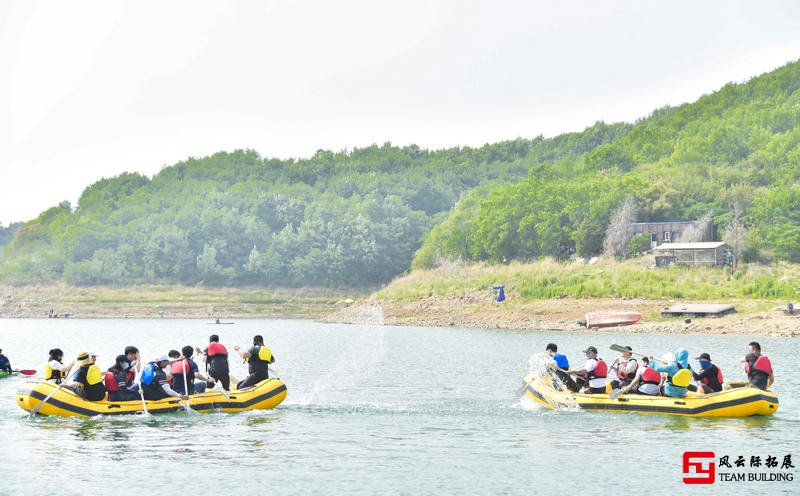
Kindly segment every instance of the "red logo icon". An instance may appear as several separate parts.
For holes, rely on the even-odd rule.
[[[704,452],[684,452],[683,457],[683,474],[688,475],[682,479],[685,484],[713,484],[715,481],[715,452],[706,451]]]

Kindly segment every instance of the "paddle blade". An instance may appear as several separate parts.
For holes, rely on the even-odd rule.
[[[621,394],[622,396],[622,390],[620,389],[613,389],[609,394],[611,400],[616,400]]]
[[[21,374],[27,376],[32,376],[37,374],[37,370],[29,369],[23,369],[18,371]]]
[[[611,350],[621,352],[626,352],[631,351],[624,346],[623,346],[616,344],[612,344],[610,347]]]

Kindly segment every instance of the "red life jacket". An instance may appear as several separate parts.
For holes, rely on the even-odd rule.
[[[637,360],[631,357],[626,362],[618,364],[617,369],[617,377],[620,381],[631,380],[635,377],[636,371],[638,364]],[[633,372],[627,373],[624,370],[631,361],[636,364],[636,368],[634,368]]]
[[[217,342],[211,342],[207,349],[207,356],[210,357],[217,355],[229,356],[225,346]]]
[[[601,378],[607,378],[608,367],[604,360],[599,358],[595,358],[596,362],[597,362],[595,367],[592,371],[588,373],[588,379]]]
[[[188,360],[184,359],[173,363],[171,367],[171,375],[181,375],[190,372],[190,366]]]
[[[647,366],[641,376],[640,382],[643,384],[652,384],[659,385],[661,381],[661,374],[649,366]]]
[[[720,368],[719,367],[715,365],[717,369],[717,380],[719,384],[723,384],[724,380],[723,375]],[[710,381],[711,380],[707,377],[703,377],[700,382],[704,384],[709,385]]]
[[[753,364],[753,368],[757,371],[763,372],[768,375],[772,375],[772,370],[771,363],[768,357],[760,355]],[[745,363],[745,371],[748,376],[751,376],[751,371],[750,362],[746,360]]]
[[[104,379],[106,390],[109,392],[116,392],[120,391],[119,385],[114,373],[108,370],[105,374],[105,379]]]

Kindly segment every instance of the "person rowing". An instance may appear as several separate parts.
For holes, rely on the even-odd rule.
[[[589,394],[604,394],[606,390],[608,366],[603,359],[597,357],[597,349],[593,346],[589,346],[584,352],[587,358],[586,362],[580,366],[573,369],[568,369],[566,373],[572,375],[581,375],[584,377],[582,386],[584,386],[581,392]]]
[[[50,381],[56,384],[61,384],[68,372],[72,369],[74,362],[69,362],[67,365],[62,363],[64,352],[58,348],[49,350],[49,360],[44,367],[44,378],[46,381]]]
[[[214,380],[199,372],[199,368],[196,362],[192,360],[193,350],[192,346],[187,345],[182,348],[182,358],[172,364],[172,387],[177,393],[190,395],[205,392],[208,384],[214,385]],[[195,383],[195,378],[201,380]],[[185,383],[186,389],[184,387]]]
[[[555,362],[556,368],[551,371],[556,377],[559,380],[563,383],[566,388],[573,392],[577,392],[581,389],[567,372],[569,369],[569,363],[567,358],[565,355],[557,353],[558,349],[557,345],[554,343],[549,343],[546,347],[546,351],[550,357],[552,357]]]
[[[241,389],[253,386],[268,378],[268,365],[274,363],[275,359],[270,349],[264,345],[263,337],[260,334],[253,337],[253,346],[247,351],[241,351],[238,345],[233,346],[235,350],[248,364],[249,376],[237,384],[237,389]]]
[[[170,358],[166,356],[162,356],[156,360],[145,365],[141,374],[141,387],[144,394],[144,399],[149,400],[157,400],[169,397],[177,397],[185,400],[189,399],[188,395],[182,395],[172,389],[168,382],[167,375],[164,370],[171,362]]]
[[[667,378],[661,389],[662,394],[671,397],[682,398],[686,396],[688,386],[692,379],[691,370],[688,363],[688,350],[684,348],[680,348],[674,352],[674,360],[670,362],[666,362],[662,364],[656,363],[653,357],[649,357],[649,365],[657,372],[662,372],[667,374]]]
[[[227,348],[219,342],[219,336],[213,333],[209,338],[209,345],[202,353],[205,355],[206,371],[208,375],[220,383],[227,392],[230,388],[230,373]],[[195,349],[199,355],[201,351],[199,347]]]
[[[718,366],[712,363],[709,353],[702,353],[696,358],[699,362],[700,368],[701,369],[699,373],[692,371],[693,378],[700,383],[697,387],[690,385],[686,388],[691,391],[697,391],[702,394],[709,394],[713,392],[720,392],[723,388],[722,384],[724,381],[723,375]]]
[[[639,366],[637,360],[631,356],[632,348],[629,346],[625,346],[626,351],[621,352],[620,356],[613,362],[611,369],[616,371],[617,379],[611,382],[612,389],[617,389],[630,385],[637,373]]]
[[[103,381],[104,375],[96,364],[95,359],[96,355],[85,352],[81,352],[76,359],[79,368],[73,379],[66,382],[65,387],[71,389],[89,401],[100,401],[104,399],[106,395],[106,389]]]
[[[129,375],[130,363],[125,355],[123,354],[116,357],[115,365],[109,368],[105,374],[105,384],[109,401],[127,401],[139,399],[138,386],[129,384]],[[135,386],[132,390],[129,388]]]
[[[622,394],[636,394],[654,396],[660,396],[660,390],[661,374],[655,371],[649,364],[649,359],[646,357],[642,357],[642,365],[638,367],[634,377],[630,383],[620,389]]]
[[[0,371],[4,371],[10,374],[14,371],[13,370],[10,363],[10,361],[3,353],[1,348],[0,350]]]

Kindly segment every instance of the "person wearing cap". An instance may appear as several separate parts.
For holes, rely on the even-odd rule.
[[[627,351],[621,353],[621,354],[614,362],[611,367],[611,370],[616,370],[617,379],[612,381],[611,380],[612,389],[617,389],[629,385],[633,380],[639,367],[636,359],[631,356],[632,347],[628,346],[623,346]]]
[[[82,352],[77,357],[76,362],[79,368],[72,381],[68,381],[65,386],[80,394],[85,399],[89,401],[100,401],[104,399],[106,395],[106,389],[103,383],[104,375],[95,363],[96,354],[91,354],[87,352]]]
[[[109,401],[126,401],[139,399],[139,395],[134,390],[130,390],[128,385],[130,364],[126,355],[122,354],[116,357],[115,365],[109,368],[105,374],[105,383],[106,389],[109,395]]]
[[[582,375],[584,388],[580,391],[589,394],[604,394],[606,390],[608,366],[603,359],[597,357],[598,351],[595,346],[590,346],[583,351],[587,358],[586,362],[577,368],[567,370],[566,373],[572,375]]]
[[[13,372],[9,359],[2,353],[2,349],[0,349],[0,371],[4,371],[10,374]]]
[[[642,357],[642,365],[638,367],[634,377],[629,385],[621,387],[621,393],[626,394],[637,394],[653,396],[659,396],[660,392],[661,374],[657,372],[649,366],[649,359],[646,357]]]
[[[722,373],[718,366],[712,363],[709,353],[702,353],[695,359],[699,360],[700,368],[701,369],[699,373],[692,371],[693,378],[701,384],[697,387],[690,385],[686,388],[691,391],[697,391],[703,394],[722,391],[722,384],[724,380]]]
[[[171,362],[169,356],[162,356],[156,360],[147,364],[143,369],[141,376],[141,387],[145,400],[157,400],[169,397],[177,397],[185,400],[189,399],[188,395],[182,395],[175,391],[171,388],[164,370]]]
[[[268,364],[274,363],[275,359],[270,349],[264,345],[263,337],[260,334],[253,337],[253,346],[246,352],[241,351],[238,345],[233,346],[236,352],[248,363],[249,369],[249,376],[237,384],[237,389],[241,389],[253,386],[268,378]]]

